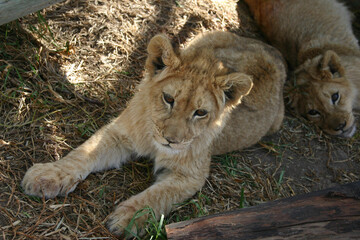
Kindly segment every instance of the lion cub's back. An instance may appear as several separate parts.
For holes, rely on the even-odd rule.
[[[212,153],[216,155],[236,150],[240,150],[256,143],[264,136],[280,129],[284,114],[283,87],[286,77],[286,67],[285,62],[278,50],[266,44],[256,40],[245,38],[239,38],[237,42],[237,46],[233,46],[229,49],[221,49],[217,51],[217,55],[224,63],[237,71],[251,76],[254,85],[249,94],[242,99],[242,103],[237,106],[233,111],[221,134],[214,140],[213,144]]]
[[[346,44],[349,47],[357,48],[357,41],[352,32],[351,27],[351,14],[343,4],[333,0],[269,0],[265,1],[259,0],[245,0],[249,6],[250,10],[259,24],[262,30],[275,47],[277,47],[293,65],[296,61],[297,52],[303,43],[313,39],[324,38],[328,38],[334,43]]]

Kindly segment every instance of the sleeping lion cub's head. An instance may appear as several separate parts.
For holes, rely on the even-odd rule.
[[[335,52],[328,50],[324,54],[308,60],[295,71],[295,87],[294,91],[290,93],[290,102],[292,107],[294,107],[298,114],[303,116],[321,128],[327,133],[332,135],[336,135],[344,137],[350,137],[355,133],[356,128],[352,111],[352,105],[354,98],[351,84],[344,75],[344,70],[340,63],[340,59]]]
[[[146,75],[139,87],[139,91],[143,92],[144,100],[149,102],[150,119],[155,126],[154,135],[154,141],[157,148],[162,152],[175,153],[187,149],[196,139],[201,140],[202,144],[210,144],[213,138],[222,128],[229,112],[240,102],[242,97],[248,94],[253,85],[250,77],[242,73],[232,71],[215,58],[213,49],[202,48],[198,44],[196,48],[189,47],[181,51],[174,49],[165,35],[158,35],[152,38],[148,46],[148,57],[146,63]],[[229,35],[218,33],[225,41]]]

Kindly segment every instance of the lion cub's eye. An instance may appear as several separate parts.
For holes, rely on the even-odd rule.
[[[164,101],[172,107],[174,103],[174,101],[175,101],[173,97],[168,94],[164,93],[163,92],[163,97]]]
[[[206,116],[208,112],[206,110],[202,109],[199,109],[194,112],[194,116],[202,117]]]
[[[316,116],[321,114],[317,111],[318,110],[312,109],[308,111],[308,114],[312,116]]]
[[[334,104],[339,100],[340,96],[338,92],[333,94],[332,93],[331,99],[333,104]]]

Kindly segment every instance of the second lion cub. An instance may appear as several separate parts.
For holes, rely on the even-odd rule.
[[[354,134],[356,129],[352,109],[360,107],[360,96],[356,94],[360,88],[360,55],[358,43],[351,29],[351,15],[344,5],[334,0],[245,0],[263,32],[273,45],[281,51],[295,72],[294,77],[294,90],[290,92],[290,101],[296,112],[317,125],[329,134],[350,137]]]

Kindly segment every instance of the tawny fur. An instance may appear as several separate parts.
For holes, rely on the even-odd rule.
[[[296,112],[317,125],[329,134],[350,137],[354,134],[356,128],[354,123],[353,108],[360,108],[360,97],[357,93],[360,88],[360,55],[358,42],[352,31],[351,24],[351,14],[345,6],[335,0],[245,0],[263,32],[272,44],[279,49],[289,63],[290,67],[294,70],[294,75],[291,75],[294,88],[289,92],[291,105],[295,108]],[[335,102],[331,98],[335,99],[338,92],[339,99]]]
[[[156,182],[146,190],[121,203],[109,217],[108,226],[111,231],[121,233],[128,224],[136,211],[146,206],[152,207],[157,217],[169,213],[174,204],[182,202],[196,193],[204,184],[209,172],[211,154],[219,154],[247,147],[255,143],[262,137],[278,130],[283,120],[284,108],[282,92],[286,74],[281,54],[273,48],[257,41],[239,37],[231,33],[215,32],[201,35],[191,42],[188,47],[182,50],[174,49],[165,35],[157,35],[149,42],[145,76],[136,93],[120,116],[94,134],[91,138],[57,162],[41,164],[36,164],[28,170],[22,182],[23,189],[28,194],[50,198],[60,195],[64,195],[74,190],[78,182],[92,172],[121,166],[135,154],[139,156],[151,156],[154,160],[154,171],[157,176]],[[146,218],[137,219],[137,224],[141,226]]]

